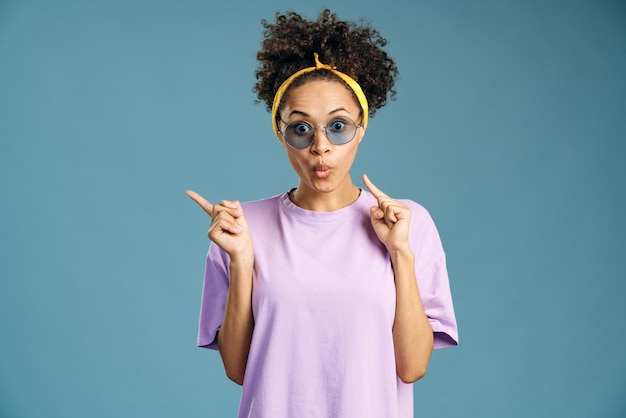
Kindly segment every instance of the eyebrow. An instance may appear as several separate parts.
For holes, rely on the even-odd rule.
[[[291,111],[288,116],[289,117],[290,117],[295,114],[300,115],[304,117],[310,117],[310,115],[303,111],[297,110],[298,109]],[[343,111],[347,112],[349,115],[350,113],[347,109],[343,107],[340,107],[328,112],[328,116],[338,112]]]

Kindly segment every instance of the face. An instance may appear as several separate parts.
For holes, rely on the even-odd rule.
[[[327,126],[330,131],[332,121],[349,118],[357,124],[361,122],[361,106],[354,100],[350,91],[340,81],[312,80],[290,91],[280,115],[279,128],[282,133],[291,122],[306,121],[310,127],[316,128],[313,141],[307,148],[296,149],[287,144],[283,136],[279,134],[279,139],[283,144],[289,160],[300,179],[298,190],[311,196],[319,193],[353,196],[354,188],[350,175],[350,170],[363,135],[362,127],[357,128],[354,140],[342,145],[337,145],[329,141],[322,126]]]

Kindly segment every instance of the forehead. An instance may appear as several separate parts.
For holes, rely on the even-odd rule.
[[[306,113],[325,113],[340,108],[344,109],[351,114],[358,114],[360,111],[360,105],[351,88],[340,79],[334,80],[328,80],[312,79],[289,89],[288,93],[282,102],[282,106],[281,113],[285,112],[289,113],[295,111]]]

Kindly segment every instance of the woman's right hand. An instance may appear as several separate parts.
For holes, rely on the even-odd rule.
[[[231,262],[236,261],[252,263],[254,259],[252,242],[252,238],[244,215],[243,210],[239,201],[234,201],[224,200],[220,203],[212,204],[197,193],[189,189],[186,194],[200,206],[211,218],[211,223],[208,232],[208,237],[230,256]]]

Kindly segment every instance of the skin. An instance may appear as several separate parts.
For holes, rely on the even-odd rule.
[[[388,250],[394,272],[396,289],[396,313],[392,331],[393,335],[397,375],[407,384],[424,377],[433,349],[433,333],[421,301],[414,268],[415,258],[408,241],[411,213],[407,206],[391,198],[375,186],[364,174],[363,183],[378,202],[370,210],[371,224],[378,238]],[[207,236],[230,256],[230,285],[224,319],[218,335],[218,345],[227,376],[236,383],[242,385],[254,326],[251,303],[252,289],[252,269],[254,261],[253,242],[241,205],[237,200],[212,204],[194,191],[186,191],[187,195],[197,203],[212,219]],[[333,211],[351,204],[358,198],[360,191],[351,180],[350,170],[363,136],[363,129],[359,128],[354,139],[347,144],[335,145],[327,139],[323,129],[316,130],[314,140],[310,147],[300,150],[292,148],[279,136],[288,158],[299,178],[298,188],[290,195],[293,202],[302,208],[315,211]],[[347,116],[359,123],[360,108],[344,85],[337,81],[312,80],[290,91],[281,113],[281,129],[294,120],[306,120],[313,126],[325,126],[333,116]]]
[[[326,137],[323,129],[316,129],[315,139],[309,148],[302,150],[291,148],[280,134],[278,138],[286,151],[287,157],[299,178],[298,186],[291,196],[295,203],[305,209],[316,211],[333,211],[349,205],[358,198],[360,191],[352,182],[350,171],[364,133],[362,128],[358,128],[354,139],[345,145],[334,145]],[[316,80],[308,82],[291,91],[281,112],[280,129],[284,129],[291,122],[305,120],[313,126],[325,126],[333,117],[346,116],[359,124],[361,110],[360,105],[354,102],[351,94],[346,87],[338,82]]]

